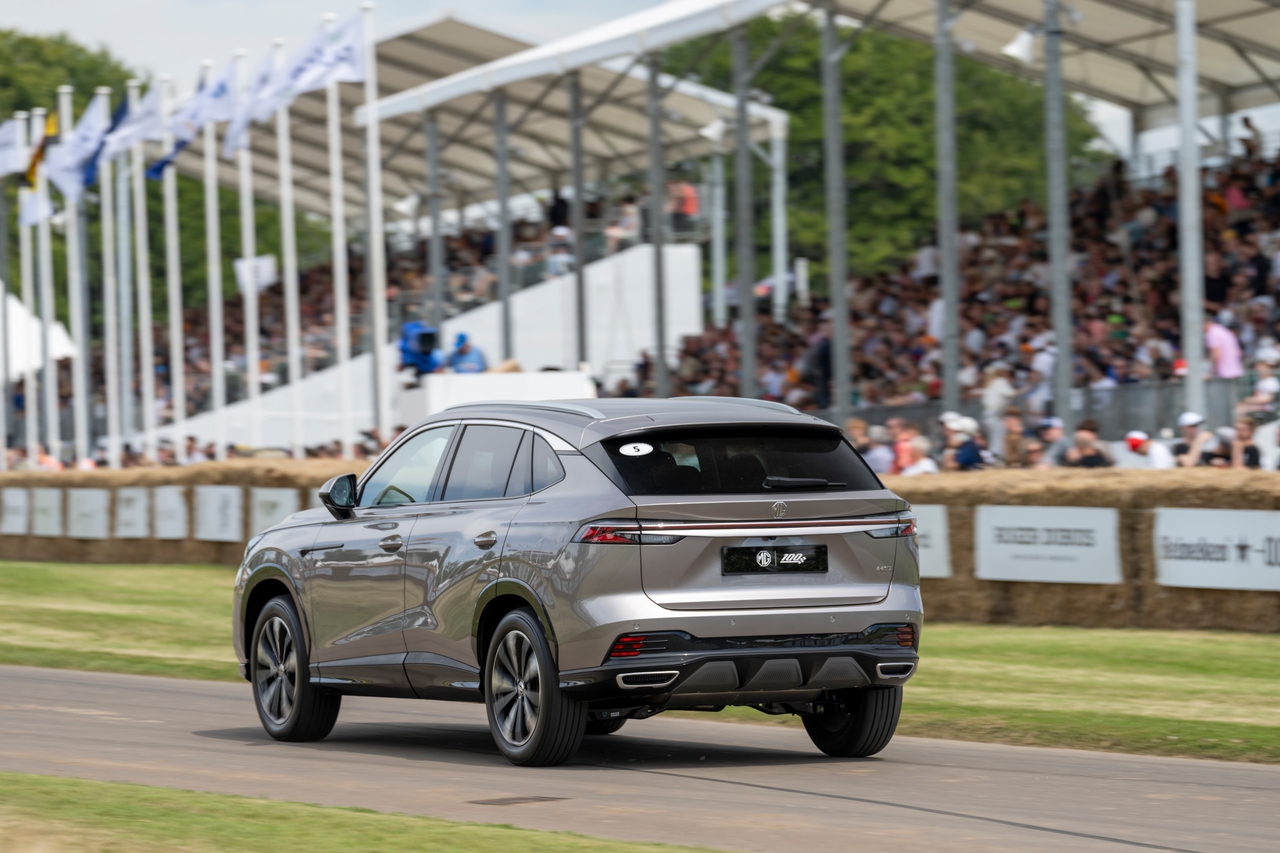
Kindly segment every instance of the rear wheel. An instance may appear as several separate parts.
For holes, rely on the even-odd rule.
[[[587,723],[587,704],[565,694],[559,687],[558,671],[542,629],[535,615],[526,608],[507,613],[498,626],[487,650],[484,673],[485,699],[491,733],[501,752],[514,764],[528,766],[549,766],[561,764],[568,760],[580,745]]]
[[[626,721],[625,717],[616,719],[596,720],[590,720],[587,724],[585,732],[586,736],[602,736],[614,733],[621,729]]]
[[[839,691],[835,698],[843,704],[846,710],[841,713],[803,716],[803,723],[813,743],[823,752],[834,757],[867,757],[882,751],[893,737],[900,715],[902,699],[902,686]]]
[[[285,741],[313,741],[325,738],[334,727],[340,710],[341,695],[315,689],[309,680],[309,660],[298,617],[289,596],[279,596],[270,600],[260,613],[253,632],[249,664],[256,708],[265,730],[274,738]]]

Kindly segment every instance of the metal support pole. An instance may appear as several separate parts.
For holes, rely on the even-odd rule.
[[[424,116],[424,130],[427,143],[428,203],[431,231],[429,247],[431,286],[433,299],[432,312],[432,324],[437,330],[438,339],[443,334],[444,306],[447,274],[441,212],[443,190],[441,185],[440,162],[440,144],[438,123],[434,113],[428,111]]]
[[[832,378],[830,411],[836,423],[843,424],[850,404],[851,388],[849,316],[845,287],[847,280],[847,233],[846,216],[847,194],[842,117],[843,106],[841,80],[843,51],[840,46],[835,11],[829,7],[825,13],[821,47],[822,53],[823,119],[825,188],[828,225],[828,284],[831,319],[830,345]]]
[[[771,250],[773,287],[772,316],[775,323],[784,324],[787,318],[788,292],[788,266],[787,175],[787,144],[788,122],[782,118],[770,122],[771,156]]]
[[[217,136],[215,123],[207,120],[203,127],[203,163],[207,285],[207,311],[209,331],[212,407],[215,435],[215,457],[219,462],[226,459],[227,433],[225,419],[226,392],[225,383],[225,328],[223,306],[224,299],[222,281],[219,189],[217,177]],[[206,71],[213,65],[209,61],[205,67]]]
[[[584,198],[585,186],[582,133],[585,120],[582,114],[582,96],[579,72],[569,73],[571,179],[573,187],[573,197],[571,207],[571,228],[574,234],[575,248],[575,305],[577,356],[578,365],[589,361],[588,352],[585,268],[587,263],[586,248]]]
[[[377,57],[372,15],[373,3],[366,2],[362,4],[366,57],[364,87],[365,105],[369,119],[366,129],[365,146],[368,202],[366,212],[369,236],[368,253],[365,259],[369,286],[368,295],[372,315],[373,361],[376,374],[375,393],[376,421],[380,435],[385,442],[390,439],[391,421],[390,366],[388,362],[388,322],[387,315],[385,237],[383,221],[383,195],[381,165],[380,119],[376,114],[374,106],[378,98]]]
[[[756,305],[754,293],[754,265],[752,177],[752,154],[750,146],[748,105],[749,101],[750,61],[746,27],[739,26],[732,33],[733,88],[736,101],[734,218],[736,261],[736,285],[738,301],[740,365],[739,396],[751,398],[757,397]]]
[[[653,277],[655,318],[654,379],[654,397],[667,398],[671,391],[669,373],[665,353],[666,344],[664,239],[665,235],[665,165],[663,161],[662,126],[662,97],[659,82],[660,65],[658,54],[650,54],[648,64],[648,141],[649,220],[653,250]]]
[[[69,360],[72,386],[73,450],[77,465],[89,458],[89,423],[87,378],[85,372],[88,349],[84,306],[85,292],[81,262],[81,226],[79,202],[64,197],[64,233],[66,265],[66,278],[70,332],[76,351]],[[62,133],[69,135],[74,127],[72,100],[73,87],[69,85],[58,86],[58,103],[59,123]]]
[[[715,328],[724,330],[728,323],[726,291],[727,269],[726,252],[725,215],[725,179],[723,154],[718,150],[711,155],[710,222],[712,310],[712,321]]]
[[[1222,156],[1229,165],[1231,156],[1230,117],[1232,111],[1231,100],[1227,92],[1219,92],[1217,98],[1219,109],[1218,121],[1222,150]]]
[[[1048,206],[1051,297],[1051,313],[1056,351],[1053,385],[1055,414],[1062,419],[1069,433],[1074,423],[1071,402],[1073,371],[1073,327],[1071,315],[1071,280],[1067,266],[1069,247],[1069,215],[1067,193],[1067,176],[1064,95],[1061,67],[1061,34],[1059,0],[1045,0],[1044,90],[1045,102],[1045,126],[1048,168]]]
[[[113,170],[111,159],[103,158],[99,165],[99,173],[103,291],[103,371],[104,375],[107,443],[106,457],[109,468],[117,469],[121,466],[120,383],[118,352],[119,346],[118,323],[118,282],[116,276]],[[110,114],[110,87],[97,87],[96,96],[104,101],[106,114]]]
[[[176,177],[176,167],[171,163],[163,169],[162,178],[163,226],[165,245],[166,312],[169,353],[168,360],[173,446],[176,461],[180,464],[186,463],[185,422],[187,411],[185,368],[185,350],[184,317]],[[162,74],[158,83],[161,87],[161,113],[165,118],[162,148],[167,151],[172,150],[174,142],[172,133],[167,130],[174,106],[173,78]]]
[[[9,428],[11,421],[10,405],[13,399],[9,378],[10,356],[10,339],[8,319],[8,301],[10,278],[9,230],[10,225],[6,178],[0,177],[0,396],[0,471],[8,471]]]
[[[329,169],[332,266],[336,357],[338,368],[338,396],[340,445],[343,458],[349,459],[354,457],[354,428],[352,414],[352,394],[350,368],[351,349],[349,295],[350,294],[345,205],[345,186],[342,155],[341,107],[338,82],[329,82],[326,88],[327,125]]]
[[[121,153],[115,160],[115,177],[117,282],[119,290],[118,316],[120,339],[121,412],[122,440],[127,447],[138,428],[135,388],[134,351],[135,347],[133,297],[132,181],[128,155]]]
[[[499,297],[501,301],[502,360],[513,358],[510,306],[510,274],[511,230],[509,210],[509,147],[507,133],[505,93],[499,89],[493,94],[493,104],[495,127],[496,182],[495,189],[498,214],[497,239],[496,243],[497,255],[496,259]]]
[[[937,242],[939,254],[939,274],[944,310],[943,359],[943,410],[958,411],[960,407],[959,274],[958,242],[957,169],[955,134],[954,68],[952,29],[955,20],[951,10],[951,0],[936,0],[936,17],[939,23],[935,35],[935,60],[934,71],[935,93]]]
[[[1181,293],[1182,354],[1188,368],[1184,381],[1186,410],[1207,415],[1204,380],[1203,325],[1204,310],[1203,259],[1203,236],[1199,150],[1197,140],[1198,108],[1197,75],[1197,25],[1195,0],[1176,0],[1176,27],[1179,136],[1178,220]]]
[[[61,459],[61,428],[59,406],[58,368],[51,354],[51,338],[55,317],[51,223],[46,216],[36,225],[38,288],[42,336],[41,341],[42,386],[44,409],[45,443],[48,454],[55,459]],[[43,162],[38,166],[36,178],[36,192],[39,197],[48,199],[48,184],[46,167]],[[45,134],[46,112],[42,107],[32,110],[32,124],[38,127],[40,136],[33,139],[33,146],[38,144]]]
[[[276,110],[276,123],[283,277],[282,284],[285,306],[286,344],[286,358],[289,387],[290,445],[293,458],[298,459],[304,458],[302,398],[302,366],[298,270],[293,184],[289,107],[285,106]],[[282,59],[278,48],[277,61]]]
[[[259,312],[259,295],[256,276],[252,276],[249,286],[242,292],[244,329],[246,396],[249,402],[249,442],[255,449],[263,445],[261,401],[261,360],[260,349],[261,327]],[[253,271],[256,255],[256,216],[253,183],[252,151],[249,143],[253,128],[251,124],[245,127],[245,145],[236,152],[238,179],[241,257],[243,264]]]
[[[27,337],[26,368],[24,375],[24,428],[28,468],[34,468],[38,462],[39,442],[39,413],[36,370],[38,347],[28,331]],[[32,227],[19,222],[19,245],[20,277],[22,298],[28,317],[34,318],[36,309],[32,236]],[[35,138],[34,125],[36,120],[23,111],[15,114],[18,124],[23,149],[27,149],[27,140]],[[31,190],[19,187],[19,211],[21,211],[23,199]]]
[[[142,143],[138,142],[131,147],[134,234],[136,249],[136,284],[137,288],[139,359],[142,389],[142,415],[144,438],[143,454],[149,461],[156,462],[156,422],[153,315],[152,310],[150,256],[143,149]],[[139,102],[139,82],[132,79],[128,84],[130,109],[135,110]]]

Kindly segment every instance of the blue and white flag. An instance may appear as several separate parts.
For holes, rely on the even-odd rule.
[[[342,23],[331,28],[323,27],[296,51],[273,78],[266,99],[272,110],[289,106],[299,95],[326,87],[331,82],[360,82],[364,80],[365,72],[362,17],[358,14]]]
[[[110,126],[97,148],[84,166],[84,182],[86,186],[93,185],[98,183],[99,166],[106,147],[106,141],[110,134],[120,127],[129,114],[127,100],[121,102],[112,116]]]
[[[50,149],[46,158],[46,167],[49,179],[54,182],[68,202],[75,203],[79,201],[85,186],[84,166],[98,151],[109,129],[111,120],[105,100],[94,97],[71,132],[63,134],[61,142]]]
[[[135,143],[151,140],[161,140],[164,129],[160,98],[161,93],[159,85],[153,85],[135,107],[129,110],[124,119],[107,135],[101,156],[111,158],[126,151]]]
[[[248,146],[248,127],[251,121],[263,121],[270,117],[272,111],[268,108],[260,118],[259,114],[264,96],[268,89],[274,73],[274,52],[269,52],[260,64],[244,88],[236,104],[234,114],[224,135],[222,155],[225,159],[233,159],[235,151]]]
[[[17,119],[12,119],[0,125],[0,176],[26,171],[28,160],[26,149],[22,144],[22,130]]]

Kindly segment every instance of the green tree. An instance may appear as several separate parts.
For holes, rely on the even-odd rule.
[[[867,29],[842,60],[844,149],[848,194],[848,234],[851,271],[866,273],[887,268],[910,254],[933,230],[935,217],[933,52],[930,47]],[[1042,90],[1038,85],[959,56],[956,63],[956,123],[959,169],[959,200],[962,219],[972,222],[986,214],[1009,208],[1023,197],[1044,198],[1045,176]],[[820,32],[815,22],[802,25],[752,82],[772,98],[772,104],[791,113],[788,166],[789,233],[793,254],[810,258],[817,276],[826,277],[826,220],[824,198]],[[728,46],[721,43],[697,67],[703,83],[731,91],[731,63]],[[1097,135],[1078,104],[1068,101],[1069,157],[1088,157],[1087,144]],[[788,26],[789,19],[751,21],[747,31],[754,58]],[[701,39],[669,50],[664,60],[669,71],[678,72],[705,46]],[[766,209],[760,206],[757,217],[757,248],[763,251],[770,244]],[[767,186],[767,177],[761,169],[754,186]]]

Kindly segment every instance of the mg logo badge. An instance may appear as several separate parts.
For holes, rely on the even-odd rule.
[[[768,568],[772,563],[772,553],[767,550],[760,550],[756,556],[756,563],[762,568]]]
[[[781,519],[786,515],[788,507],[786,503],[782,501],[778,501],[773,504],[771,509],[773,517],[776,519]]]

